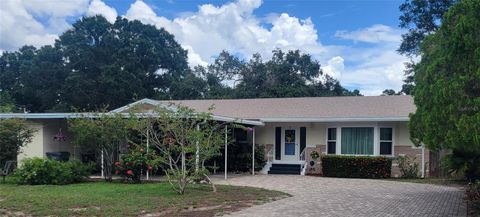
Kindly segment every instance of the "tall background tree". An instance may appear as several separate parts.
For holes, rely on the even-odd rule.
[[[453,150],[453,168],[464,172],[468,178],[475,179],[480,177],[480,27],[480,0],[464,0],[451,8],[446,14],[442,23],[436,32],[426,37],[421,44],[421,60],[415,67],[414,80],[416,84],[413,94],[417,110],[411,117],[410,126],[410,134],[414,142],[426,144],[428,148],[433,150],[448,149]]]
[[[118,17],[113,24],[101,16],[83,18],[74,23],[72,28],[61,34],[53,46],[46,46],[39,48],[25,46],[14,52],[4,52],[0,57],[0,95],[13,99],[13,105],[17,111],[25,109],[31,112],[51,112],[79,110],[94,111],[101,109],[111,109],[124,105],[141,98],[170,99],[239,98],[361,95],[358,90],[350,91],[341,86],[338,81],[322,73],[319,62],[308,55],[297,50],[291,51],[273,50],[271,59],[265,60],[257,53],[249,59],[243,60],[224,51],[208,66],[189,67],[187,61],[187,52],[175,41],[174,36],[163,29]]]
[[[400,21],[400,27],[405,29],[408,31],[402,35],[402,42],[398,50],[398,52],[411,58],[414,58],[421,54],[420,45],[426,36],[436,32],[442,22],[443,16],[448,10],[452,6],[461,0],[407,0],[399,6],[401,12]],[[414,62],[412,61],[406,64],[404,84],[400,92],[406,94],[410,94],[414,85],[413,74],[414,76]]]

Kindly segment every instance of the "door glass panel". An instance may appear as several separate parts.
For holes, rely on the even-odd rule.
[[[295,155],[295,145],[296,140],[295,135],[295,130],[285,130],[285,138],[284,142],[285,146],[284,153],[286,155]]]

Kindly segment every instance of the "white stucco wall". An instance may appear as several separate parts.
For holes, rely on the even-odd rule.
[[[356,126],[377,126],[382,127],[382,126],[394,128],[394,146],[413,146],[412,142],[410,141],[408,127],[407,128],[408,122],[386,122],[382,123],[372,122],[357,122],[353,123],[341,122],[335,123],[266,123],[265,126],[256,127],[256,144],[275,144],[275,127],[282,127],[282,129],[289,128],[293,127],[299,129],[299,127],[306,127],[307,131],[307,146],[314,147],[317,145],[326,145],[326,129],[329,127]]]
[[[17,161],[20,162],[24,159],[26,158],[37,157],[43,157],[43,124],[40,122],[36,122],[30,121],[29,123],[29,127],[35,130],[31,142],[22,147],[21,152],[17,157]]]
[[[413,145],[413,144],[410,139],[409,131],[408,126],[408,122],[397,122],[396,126],[395,143],[396,146],[408,146],[412,147]]]
[[[275,144],[275,127],[282,127],[282,129],[290,128],[294,128],[298,130],[301,127],[306,127],[306,134],[307,138],[306,142],[307,146],[315,147],[315,145],[321,144],[325,144],[325,136],[326,132],[325,124],[319,123],[266,123],[265,126],[260,127],[256,127],[256,144]]]
[[[68,130],[68,126],[66,120],[62,119],[43,119],[41,120],[29,121],[29,126],[36,130],[33,137],[31,142],[27,144],[22,148],[22,152],[17,156],[17,161],[20,162],[25,158],[40,157],[46,157],[46,152],[61,151],[65,151],[70,152],[72,158],[73,156],[80,157],[78,151],[75,151],[72,142],[72,137]],[[67,140],[64,142],[59,142],[54,140],[53,137],[58,133],[60,128],[62,129],[62,133],[66,136]]]

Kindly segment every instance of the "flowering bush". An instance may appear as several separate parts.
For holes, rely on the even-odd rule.
[[[329,155],[325,155],[321,157],[322,165],[322,171],[324,176],[331,177],[358,178],[389,178],[391,173],[392,160],[388,158],[384,157],[356,156],[347,156]]]
[[[119,175],[123,177],[124,181],[132,181],[135,183],[140,183],[142,174],[146,173],[147,171],[150,172],[157,169],[156,156],[155,152],[151,151],[148,154],[144,147],[137,145],[129,145],[129,149],[127,154],[121,157],[121,161],[115,163],[115,174]]]

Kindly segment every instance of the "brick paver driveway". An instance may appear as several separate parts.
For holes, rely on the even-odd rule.
[[[232,216],[319,216],[435,216],[466,216],[466,207],[462,200],[463,190],[459,188],[442,186],[377,180],[328,178],[305,176],[279,175],[259,175],[257,176],[246,176],[236,177],[226,180],[217,179],[215,183],[259,187],[286,192],[292,195],[292,197],[253,207],[230,214]]]

